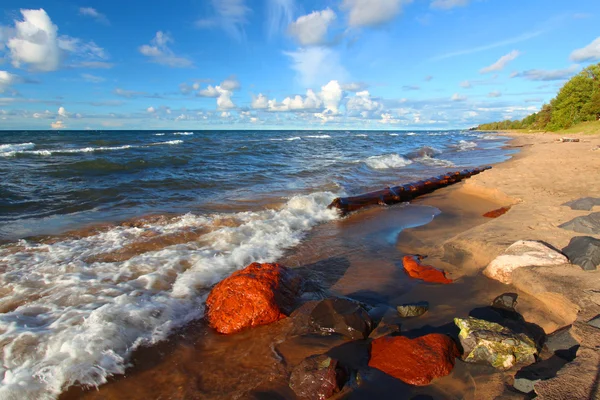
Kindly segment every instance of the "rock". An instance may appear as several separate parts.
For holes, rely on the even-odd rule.
[[[429,302],[418,302],[416,303],[406,304],[397,306],[397,311],[400,316],[404,318],[415,317],[421,316],[427,312],[429,308]]]
[[[511,207],[503,207],[498,209],[490,211],[484,214],[483,213],[483,217],[490,218],[497,218],[503,215],[510,210]]]
[[[586,216],[577,217],[572,220],[562,224],[558,227],[565,229],[574,231],[580,233],[587,234],[600,235],[600,212],[596,212],[590,214]]]
[[[375,329],[370,333],[369,338],[376,339],[381,337],[390,335],[400,333],[401,327],[401,319],[395,309],[389,307],[385,313],[382,318],[380,318]]]
[[[597,316],[591,320],[586,323],[589,324],[589,325],[600,329],[600,315]]]
[[[572,210],[576,210],[591,211],[594,206],[600,206],[600,198],[586,197],[582,198],[568,202],[563,204],[563,206],[569,206]]]
[[[547,336],[545,344],[544,344],[546,348],[560,358],[570,361],[575,358],[577,351],[580,346],[580,342],[574,333],[572,326],[568,326],[558,330]]]
[[[241,270],[236,272],[216,285],[210,293],[206,301],[206,315],[209,325],[221,333],[228,334],[234,333],[247,328],[271,323],[283,318],[291,312],[302,285],[301,278],[292,271],[278,264],[264,264],[254,263]]]
[[[573,138],[563,137],[559,139],[556,140],[559,142],[567,143],[568,142],[578,142],[581,140],[578,138]]]
[[[338,333],[354,340],[367,338],[372,330],[372,321],[366,310],[357,302],[343,298],[329,298],[319,302],[310,314],[310,324],[314,331],[324,334]]]
[[[600,240],[594,238],[589,236],[579,236],[571,239],[569,245],[562,250],[572,263],[580,266],[583,270],[594,271],[599,264],[600,266]]]
[[[484,270],[484,274],[490,278],[494,279],[506,284],[512,283],[512,272],[516,269],[529,266],[551,266],[560,265],[568,263],[568,259],[562,254],[554,250],[542,243],[534,241],[517,241],[506,249],[504,253],[493,260]]]
[[[304,400],[319,400],[326,399],[332,396],[340,390],[347,378],[347,372],[339,365],[338,361],[326,355],[315,355],[307,358],[294,368],[291,374],[289,385],[295,393],[298,398]]]
[[[548,400],[577,399],[598,399],[600,394],[598,391],[598,378],[597,374],[600,363],[600,352],[596,349],[583,348],[579,350],[576,359],[565,365],[562,369],[558,371],[557,376],[551,379],[538,382],[534,384],[534,391],[538,395],[537,399]]]
[[[496,323],[470,317],[466,319],[455,318],[455,324],[459,327],[460,331],[459,338],[464,350],[464,361],[476,363],[486,363],[500,370],[507,370],[518,364],[530,364],[535,362],[535,357],[537,350],[535,343],[530,337],[523,333],[516,333],[505,327]]]
[[[494,308],[503,310],[507,311],[516,312],[515,308],[517,304],[517,300],[518,296],[516,293],[504,293],[494,299],[491,305]]]
[[[421,265],[420,260],[424,257],[408,255],[403,257],[403,265],[405,270],[410,277],[433,283],[438,283],[447,284],[452,283],[452,280],[446,278],[445,273],[432,267],[433,266]]]
[[[538,382],[556,377],[557,372],[568,362],[560,357],[553,357],[546,360],[525,367],[518,371],[514,378],[514,388],[520,392],[528,394],[534,392],[534,385]]]
[[[455,358],[460,356],[460,352],[452,339],[444,334],[431,334],[413,339],[401,336],[391,337],[383,337],[372,341],[371,354],[369,365],[409,384],[421,386],[429,384],[433,379],[450,374],[455,364]]]

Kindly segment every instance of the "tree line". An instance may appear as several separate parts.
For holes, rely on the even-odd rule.
[[[554,131],[568,128],[582,122],[600,120],[600,63],[586,68],[563,85],[556,97],[542,107],[540,111],[530,115],[521,120],[509,120],[479,125],[478,130],[498,130],[521,129]]]

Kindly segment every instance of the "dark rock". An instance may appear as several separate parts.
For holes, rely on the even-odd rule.
[[[502,310],[516,312],[515,308],[517,304],[517,300],[518,296],[516,293],[504,293],[494,299],[491,306],[494,308]]]
[[[528,394],[534,392],[534,385],[540,381],[550,379],[555,377],[557,373],[568,361],[556,356],[543,361],[525,367],[518,371],[514,378],[514,388],[523,393]]]
[[[568,202],[563,204],[563,206],[567,206],[574,210],[578,210],[591,211],[594,206],[600,206],[600,198],[586,197],[582,198]]]
[[[456,344],[451,338],[443,334],[431,334],[411,339],[403,336],[389,337],[384,337],[374,340],[371,347],[371,357],[368,365],[411,385],[428,385],[433,379],[450,374],[455,365],[455,360],[460,354]]]
[[[358,302],[343,298],[331,298],[320,301],[311,313],[310,320],[310,324],[314,331],[324,334],[328,334],[337,333],[355,340],[367,338],[372,329],[372,322],[366,310]]]
[[[590,325],[596,328],[599,328],[600,330],[600,315],[599,315],[587,322]]]
[[[417,302],[415,303],[411,303],[397,306],[397,311],[400,316],[404,318],[415,317],[421,316],[427,312],[429,308],[429,302]]]
[[[558,226],[561,228],[574,231],[579,233],[599,235],[600,233],[600,212],[595,212],[597,213],[592,213],[586,216],[580,216]]]
[[[399,316],[397,311],[390,307],[387,307],[387,310],[383,316],[384,317],[379,318],[377,324],[376,328],[370,333],[369,338],[376,339],[381,337],[399,333],[401,329],[401,319]]]
[[[556,355],[568,361],[572,361],[576,356],[577,351],[580,346],[580,342],[574,335],[572,326],[567,326],[556,331],[549,335],[548,336],[545,343],[545,347]]]
[[[338,361],[326,355],[317,355],[307,358],[294,368],[291,374],[289,385],[300,400],[321,400],[326,399],[332,396],[340,390],[347,378],[347,372],[339,365]]]
[[[581,236],[572,238],[568,246],[561,251],[570,259],[571,263],[578,265],[583,269],[593,271],[600,263],[600,240],[594,238],[589,236]]]

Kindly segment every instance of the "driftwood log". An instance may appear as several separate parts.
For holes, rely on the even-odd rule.
[[[345,214],[366,207],[374,205],[389,205],[412,200],[417,197],[430,193],[438,189],[454,184],[491,168],[491,166],[460,171],[446,174],[420,181],[393,187],[352,197],[338,198],[334,199],[328,208],[337,208]]]

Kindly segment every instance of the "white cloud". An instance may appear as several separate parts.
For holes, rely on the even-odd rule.
[[[239,90],[241,86],[238,80],[234,76],[226,79],[219,85],[213,86],[209,85],[205,88],[198,91],[196,95],[200,97],[217,98],[217,107],[221,110],[228,110],[236,107],[231,98],[233,95],[233,91]],[[199,88],[199,85],[194,84],[193,88]]]
[[[467,97],[463,95],[456,93],[451,97],[452,102],[453,101],[457,101],[455,102],[463,101],[467,100]]]
[[[236,107],[231,98],[233,92],[225,90],[222,90],[218,98],[217,99],[217,108],[220,110],[226,110],[233,109]],[[216,87],[220,89],[219,85]]]
[[[493,91],[488,94],[488,97],[495,98],[501,97],[502,95],[502,93],[498,91]]]
[[[383,124],[397,124],[402,122],[401,120],[394,117],[389,113],[382,113],[379,122]]]
[[[196,27],[201,28],[207,28],[220,27],[227,33],[234,38],[241,41],[245,34],[243,26],[248,23],[247,15],[251,12],[250,8],[245,5],[245,0],[209,0],[215,14],[214,16],[207,18],[200,19],[196,21]]]
[[[363,91],[367,89],[368,86],[369,85],[363,82],[349,82],[351,83],[342,84],[341,86],[343,91],[358,92]]]
[[[521,53],[516,50],[514,50],[509,53],[501,57],[493,64],[480,70],[480,73],[483,74],[503,70],[508,63],[516,59]]]
[[[460,83],[461,88],[462,87],[468,89],[468,88],[472,88],[472,85],[470,81],[467,80]]]
[[[219,85],[223,88],[223,89],[231,91],[239,90],[241,87],[240,83],[235,77],[231,77],[226,79]]]
[[[438,9],[451,9],[457,7],[461,7],[465,6],[469,4],[470,0],[434,0],[431,4],[431,8]]]
[[[512,74],[511,77],[521,77],[533,81],[549,81],[562,80],[566,79],[570,77],[580,70],[580,66],[575,64],[566,69],[554,70],[542,70],[534,69]]]
[[[97,21],[106,24],[110,24],[106,16],[95,9],[90,7],[80,7],[79,10],[79,14],[84,16],[88,16],[93,18]]]
[[[333,80],[321,88],[321,98],[323,99],[324,105],[326,110],[331,111],[334,115],[339,113],[339,105],[343,96],[343,92],[340,85],[338,81]]]
[[[342,88],[338,81],[333,80],[321,87],[320,93],[315,93],[312,89],[308,89],[305,96],[298,95],[291,97],[287,97],[280,103],[273,99],[268,99],[266,95],[261,94],[252,97],[251,107],[254,109],[260,109],[272,112],[287,112],[322,111],[329,116],[333,116],[339,114],[339,109],[343,94]]]
[[[65,129],[66,127],[63,123],[62,121],[58,120],[56,121],[51,123],[51,128],[54,129]]]
[[[72,64],[70,64],[74,67],[78,67],[96,69],[109,69],[113,67],[114,65],[113,63],[98,61],[84,61]]]
[[[341,7],[343,10],[347,10],[349,14],[348,21],[350,27],[377,26],[390,21],[400,13],[403,5],[411,4],[412,0],[343,0]]]
[[[296,39],[302,46],[320,45],[327,43],[327,33],[329,26],[336,18],[336,13],[329,8],[321,11],[315,11],[310,14],[299,17],[298,19],[290,24],[287,32]]]
[[[261,93],[259,93],[258,96],[252,96],[251,107],[251,108],[256,109],[267,109],[269,106],[269,102],[268,97],[264,95]]]
[[[570,56],[570,59],[575,62],[580,62],[595,61],[600,60],[600,37],[599,37],[593,41],[588,45],[583,48],[573,51]]]
[[[290,57],[293,63],[292,67],[297,73],[297,77],[300,83],[305,87],[312,87],[320,85],[333,80],[339,80],[344,81],[348,75],[347,71],[341,64],[338,52],[330,48],[324,47],[311,47],[302,49],[295,52],[284,52],[284,54]]]
[[[173,43],[173,40],[170,34],[158,31],[153,39],[151,40],[150,45],[143,45],[138,48],[139,52],[145,56],[149,57],[152,62],[173,67],[181,68],[190,67],[193,65],[192,61],[184,57],[176,56],[168,46],[169,43]]]
[[[2,93],[8,89],[8,87],[19,81],[21,79],[16,75],[12,74],[6,71],[0,71],[0,93]]]
[[[198,96],[203,97],[215,98],[219,97],[220,93],[220,91],[215,87],[211,85],[210,84],[207,88],[203,89],[198,92]]]
[[[440,55],[432,58],[433,61],[438,61],[458,56],[467,55],[489,50],[495,48],[506,46],[513,44],[518,43],[532,39],[545,33],[542,29],[538,31],[528,32],[519,36],[507,39],[489,44],[477,47],[452,52]]]
[[[85,81],[93,83],[98,83],[103,82],[106,80],[105,78],[93,75],[92,74],[82,73],[81,76]]]
[[[292,22],[296,7],[295,0],[268,0],[267,11],[267,32],[270,39],[286,29],[288,25]]]
[[[123,97],[131,98],[134,97],[146,95],[148,93],[142,92],[127,90],[121,88],[117,88],[112,92],[116,95]]]
[[[371,118],[375,116],[380,114],[383,110],[383,105],[379,102],[373,99],[368,91],[356,92],[355,96],[350,98],[346,104],[346,109],[349,115],[360,115],[364,118]]]
[[[68,118],[68,115],[64,107],[61,106],[61,108],[60,106],[57,113],[59,117],[60,116],[64,118]]]
[[[152,106],[148,107],[146,111],[149,113],[155,113],[156,111],[157,110],[153,107]]]

